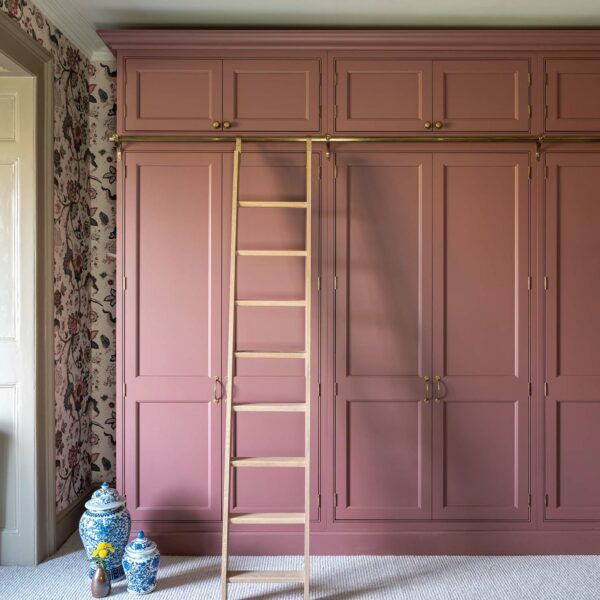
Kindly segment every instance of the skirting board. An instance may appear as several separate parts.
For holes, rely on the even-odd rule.
[[[311,538],[311,554],[318,555],[521,555],[600,554],[600,531],[460,531],[456,532],[372,532],[366,533],[343,532],[312,533]],[[231,554],[246,555],[266,554],[277,555],[300,554],[302,547],[302,533],[233,532],[230,536]],[[147,535],[157,542],[162,554],[191,555],[216,555],[220,553],[221,535],[216,532],[185,532],[167,533],[154,531],[146,525],[144,529]]]
[[[78,529],[79,521],[85,509],[84,504],[90,497],[93,492],[97,489],[99,484],[94,484],[88,488],[82,496],[68,507],[57,514],[56,525],[56,550]]]

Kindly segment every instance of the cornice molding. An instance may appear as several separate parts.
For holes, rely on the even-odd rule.
[[[297,30],[273,29],[199,30],[163,29],[115,29],[97,31],[99,35],[113,51],[152,49],[197,50],[267,49],[277,47],[290,50],[311,48],[325,50],[329,49],[344,50],[362,49],[419,51],[424,50],[496,50],[505,46],[507,50],[547,51],[551,50],[572,51],[600,50],[600,29],[547,30],[543,29],[524,30],[468,29],[431,29],[425,30],[373,29]]]
[[[108,60],[115,60],[113,55],[96,32],[93,26],[79,11],[75,3],[70,0],[34,0],[35,4],[49,21],[54,25],[89,59],[93,61]]]

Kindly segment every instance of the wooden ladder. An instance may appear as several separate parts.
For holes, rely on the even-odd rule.
[[[306,138],[306,196],[304,202],[281,202],[239,201],[239,172],[242,149],[242,139],[237,137],[233,159],[233,171],[229,302],[228,319],[228,359],[226,389],[226,413],[224,467],[223,520],[221,579],[221,600],[227,600],[228,583],[303,583],[304,600],[309,600],[310,558],[309,552],[310,500],[310,398],[311,332],[311,172],[312,138]],[[243,525],[267,525],[304,524],[304,569],[299,571],[235,571],[229,569],[229,527],[231,523]],[[232,469],[249,467],[286,467],[305,468],[304,513],[230,513],[230,494]],[[305,452],[303,457],[232,457],[233,412],[305,412]],[[234,404],[233,396],[234,362],[238,359],[303,359],[305,363],[305,403],[269,403]],[[305,307],[305,343],[303,352],[256,352],[236,350],[236,310],[238,306],[255,307]],[[266,299],[244,300],[236,299],[237,260],[238,256],[305,256],[305,295],[303,299],[293,300],[270,300]],[[238,207],[304,209],[306,213],[305,238],[305,250],[241,250],[237,249]]]

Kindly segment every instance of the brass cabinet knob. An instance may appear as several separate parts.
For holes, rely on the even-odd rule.
[[[232,126],[231,122],[227,121],[224,121],[223,124],[223,128],[226,129],[230,129]]]
[[[425,121],[424,124],[424,128],[428,130],[431,129],[432,125],[433,124],[429,121]]]
[[[212,127],[215,129],[219,129],[221,126],[221,122],[217,120],[214,120],[212,123]]]
[[[443,123],[440,121],[436,121],[434,125],[435,128],[439,130],[440,129],[443,127]]]

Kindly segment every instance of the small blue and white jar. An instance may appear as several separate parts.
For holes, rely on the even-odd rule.
[[[160,555],[156,543],[145,537],[144,532],[139,530],[136,538],[129,543],[126,547],[123,561],[123,565],[127,578],[128,585],[127,590],[132,593],[139,594],[146,594],[151,592],[156,588],[157,575],[160,559]]]
[[[89,560],[93,559],[92,554],[99,542],[109,542],[116,551],[107,557],[107,567],[112,582],[121,581],[125,575],[122,564],[125,549],[131,530],[131,518],[129,512],[125,507],[125,500],[116,490],[109,487],[108,483],[103,482],[99,490],[94,492],[85,505],[86,510],[80,519],[79,528],[79,533]],[[90,567],[89,578],[93,577],[94,569]]]

